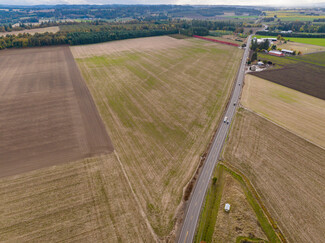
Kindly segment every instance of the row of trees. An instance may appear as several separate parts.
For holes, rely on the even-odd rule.
[[[180,20],[158,21],[145,21],[134,20],[124,23],[110,23],[103,21],[94,21],[87,23],[77,23],[69,24],[65,23],[59,24],[61,30],[56,33],[37,33],[34,35],[29,34],[7,35],[0,38],[0,49],[45,46],[67,44],[72,45],[98,43],[108,41],[151,36],[165,35],[179,33],[190,36],[195,35],[208,35],[210,30],[221,29],[232,30],[236,30],[237,26],[232,22],[226,22],[222,21],[218,22],[210,21],[200,21],[196,20],[190,21]]]
[[[309,21],[303,22],[305,21],[297,21],[293,22],[280,22],[275,25],[272,25],[268,27],[269,31],[286,31],[291,30],[294,32],[316,33],[324,33],[325,27],[325,25],[313,24],[313,23]],[[264,21],[266,20],[264,19],[263,19]]]

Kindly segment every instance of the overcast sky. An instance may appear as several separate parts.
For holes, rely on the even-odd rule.
[[[23,5],[49,4],[53,5],[58,4],[174,4],[183,5],[187,4],[196,5],[266,5],[287,6],[310,5],[317,3],[325,3],[325,0],[225,0],[164,0],[0,0],[0,4]]]

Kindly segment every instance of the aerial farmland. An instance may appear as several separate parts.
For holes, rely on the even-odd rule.
[[[35,240],[37,227],[34,221],[46,217],[53,210],[58,211],[43,222],[50,227],[58,227],[55,232],[41,234],[42,239],[55,239],[63,229],[53,223],[62,218],[69,202],[59,198],[69,194],[75,195],[73,201],[80,202],[80,197],[85,198],[85,204],[78,206],[71,204],[71,213],[82,214],[85,219],[80,222],[74,217],[67,217],[64,221],[72,232],[71,239],[77,239],[80,232],[84,235],[81,239],[95,238],[104,232],[96,228],[102,224],[125,228],[127,224],[134,224],[127,234],[107,228],[114,239],[142,239],[175,237],[174,228],[183,203],[183,191],[199,165],[200,159],[212,137],[229,96],[239,63],[241,52],[238,48],[194,39],[177,39],[166,36],[121,41],[85,46],[30,49],[15,51],[3,51],[1,62],[4,71],[1,87],[5,101],[2,110],[7,113],[3,132],[14,131],[16,136],[8,135],[10,139],[0,142],[4,152],[2,159],[3,176],[16,175],[2,179],[1,209],[17,213],[15,217],[7,215],[1,225],[1,240],[16,239]],[[99,223],[86,219],[92,210],[107,211]],[[23,153],[13,153],[11,144],[18,144],[18,137],[21,144],[16,150],[29,148],[29,154],[24,153],[24,165],[20,166]],[[53,187],[57,188],[48,200],[54,205],[47,208],[44,203],[38,203]],[[35,118],[39,125],[48,124],[39,133],[35,132]],[[20,60],[20,71],[11,72],[17,67],[10,64]],[[42,153],[37,152],[44,139],[49,143],[47,147],[42,147]],[[24,223],[18,228],[14,226],[20,221],[28,222],[29,228],[24,228]],[[22,185],[33,185],[21,194]],[[111,207],[106,207],[102,200],[109,200]],[[91,92],[86,89],[80,70]],[[120,210],[115,207],[114,203],[124,205]],[[96,201],[94,205],[87,204],[90,199]],[[25,109],[12,109],[23,104]],[[133,220],[128,223],[123,217],[129,217]],[[87,225],[93,229],[85,234]],[[75,228],[74,222],[79,222],[79,229]],[[27,202],[33,207],[23,208]],[[7,186],[13,192],[9,197]],[[89,185],[94,192],[89,195]],[[4,109],[11,104],[12,110]],[[70,49],[79,67],[74,62]],[[86,176],[88,183],[81,181]],[[31,218],[32,212],[39,212]],[[18,173],[34,170],[26,174]],[[76,162],[59,165],[71,161]],[[56,167],[45,168],[51,165]]]
[[[252,243],[323,242],[325,229],[325,179],[325,10],[322,4],[296,9],[281,7],[228,5],[207,5],[203,0],[195,5],[161,5],[119,4],[91,5],[89,0],[75,0],[73,5],[39,0],[35,6],[33,0],[5,0],[0,5],[0,242],[105,242]]]

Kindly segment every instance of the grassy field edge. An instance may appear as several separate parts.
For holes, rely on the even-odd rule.
[[[205,203],[200,216],[199,224],[198,224],[194,242],[201,242],[202,240],[206,242],[211,242],[213,236],[215,224],[217,219],[224,186],[224,173],[226,172],[239,182],[244,192],[246,199],[253,209],[261,226],[269,241],[270,242],[287,242],[284,236],[273,219],[266,209],[264,205],[253,187],[246,177],[239,172],[238,172],[226,162],[222,161],[215,169],[213,178],[217,178],[212,180],[206,195]],[[242,242],[243,240],[258,241],[261,239],[250,239],[243,236],[237,237],[236,242]]]

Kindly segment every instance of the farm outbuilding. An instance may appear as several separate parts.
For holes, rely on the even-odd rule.
[[[285,54],[288,54],[293,55],[294,51],[285,49],[282,49],[281,52]]]
[[[279,56],[284,56],[284,54],[280,51],[273,50],[268,52],[270,55]]]

